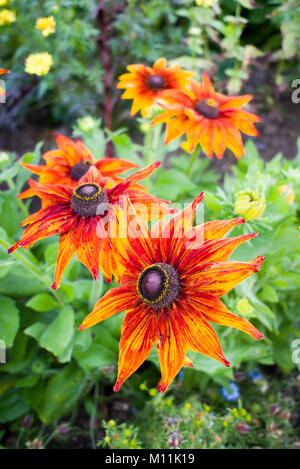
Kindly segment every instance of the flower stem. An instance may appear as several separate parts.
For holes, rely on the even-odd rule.
[[[93,309],[97,300],[101,297],[103,289],[104,279],[104,277],[102,273],[100,273],[99,280],[95,281],[93,281],[92,287],[89,300],[89,310]]]
[[[50,278],[46,275],[42,273],[38,266],[36,265],[29,259],[20,251],[15,251],[11,254],[14,255],[29,272],[35,277],[42,282],[56,299],[61,306],[63,306],[65,302],[63,295],[59,291],[54,291],[51,287],[52,283]],[[7,251],[11,245],[7,241],[0,237],[0,245]]]
[[[191,172],[194,165],[194,163],[198,155],[198,149],[197,146],[191,156],[189,164],[186,171],[186,176],[189,176]]]
[[[18,199],[17,198],[17,202],[20,209],[25,218],[29,217],[29,213],[27,209],[22,200]],[[8,178],[7,181],[7,183],[10,189],[14,190],[15,189],[15,185],[14,181],[10,178]]]

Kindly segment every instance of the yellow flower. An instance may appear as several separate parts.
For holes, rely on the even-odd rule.
[[[157,390],[155,388],[151,388],[149,391],[149,395],[153,397],[157,395]]]
[[[46,17],[38,18],[35,25],[36,29],[39,29],[44,37],[47,37],[55,32],[56,24],[55,20],[53,16],[48,16],[50,17]]]
[[[212,409],[211,408],[210,406],[205,404],[203,407],[204,409],[204,411],[208,412]]]
[[[0,6],[6,6],[8,4],[8,0],[0,0]]]
[[[16,20],[16,14],[14,11],[6,9],[3,9],[0,13],[0,26],[7,25],[9,25],[15,22]]]
[[[295,198],[295,194],[292,188],[287,186],[288,185],[282,185],[278,187],[280,194],[283,195],[284,199],[289,202],[289,203],[291,206],[294,202]]]
[[[108,421],[108,425],[112,427],[113,427],[117,424],[116,423],[115,421],[111,419],[111,420]]]
[[[195,2],[197,6],[201,6],[206,7],[204,8],[211,7],[213,5],[213,1],[211,0],[195,0]]]
[[[247,414],[247,413],[246,409],[242,408],[239,410],[240,417],[241,416],[246,416]]]
[[[191,407],[191,404],[188,402],[187,403],[186,402],[184,406],[188,411]]]
[[[126,429],[125,431],[125,435],[129,437],[131,434],[131,430],[130,429]]]
[[[47,75],[53,63],[52,55],[46,52],[42,52],[44,53],[39,53],[31,54],[26,58],[25,67],[25,71],[29,74],[35,74],[39,76],[42,76]]]
[[[111,440],[109,436],[106,436],[104,439],[105,443],[109,443]]]
[[[245,189],[247,190],[241,191],[237,194],[236,199],[234,206],[234,212],[239,215],[242,215],[247,221],[254,220],[258,218],[262,215],[265,210],[266,206],[265,199],[264,195],[259,193],[258,189],[254,190]]]
[[[223,421],[223,427],[227,428],[226,427],[230,424],[226,421]]]
[[[253,307],[252,306],[248,300],[247,298],[243,298],[241,299],[240,299],[237,305],[237,308],[240,314],[245,315],[246,315],[252,311],[253,311]]]

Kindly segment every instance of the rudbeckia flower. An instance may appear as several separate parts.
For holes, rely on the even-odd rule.
[[[60,284],[62,275],[76,250],[78,260],[88,268],[96,281],[99,277],[99,268],[101,269],[107,281],[110,282],[113,273],[118,281],[119,268],[117,258],[120,248],[117,230],[119,222],[123,220],[119,200],[127,197],[132,201],[133,206],[149,208],[157,207],[158,214],[173,213],[163,201],[153,196],[136,187],[136,183],[148,176],[159,166],[161,162],[156,162],[130,176],[111,188],[107,188],[106,181],[95,167],[91,166],[88,172],[79,180],[76,188],[64,185],[41,184],[29,179],[29,183],[35,195],[41,198],[44,203],[41,210],[31,215],[23,221],[21,225],[29,225],[25,230],[20,240],[9,249],[9,253],[20,247],[28,248],[39,240],[60,233],[60,239],[55,274],[55,280],[52,288],[57,289]],[[154,214],[153,209],[150,215]]]
[[[140,110],[143,117],[148,115],[148,111],[164,90],[179,90],[184,89],[188,84],[189,80],[194,74],[191,72],[182,70],[179,65],[173,65],[167,68],[167,62],[165,58],[160,58],[154,63],[153,68],[140,64],[133,64],[126,67],[130,73],[123,74],[119,78],[120,82],[116,87],[127,90],[122,95],[122,99],[133,99],[131,111],[131,115],[135,114]]]
[[[0,75],[4,74],[9,73],[9,70],[1,68],[0,69]],[[0,97],[3,96],[7,95],[6,94],[5,90],[0,86]]]
[[[120,311],[126,312],[121,332],[118,375],[114,390],[118,391],[124,382],[147,358],[155,343],[160,363],[162,376],[157,389],[161,393],[165,391],[183,366],[193,366],[191,359],[186,356],[187,350],[196,351],[215,359],[227,366],[231,366],[224,355],[216,333],[209,322],[237,328],[258,340],[264,336],[246,320],[231,313],[219,298],[252,274],[259,271],[264,258],[260,256],[249,262],[228,261],[228,257],[242,243],[257,236],[257,233],[222,239],[232,227],[245,222],[241,217],[226,221],[213,221],[193,227],[193,221],[197,206],[204,196],[200,194],[194,202],[168,222],[163,219],[155,223],[150,233],[147,227],[140,222],[137,232],[133,226],[128,238],[127,257],[123,261],[126,272],[121,278],[121,286],[110,290],[97,302],[94,309],[83,321],[80,331],[94,325],[110,317]]]
[[[21,165],[33,173],[40,176],[39,181],[42,184],[58,184],[76,187],[80,179],[89,169],[93,165],[100,171],[103,177],[107,178],[106,187],[112,186],[121,181],[121,179],[118,175],[132,169],[139,168],[136,164],[125,160],[114,158],[103,158],[96,161],[91,153],[81,140],[73,141],[69,138],[57,133],[55,137],[58,148],[47,152],[42,156],[47,165],[35,165],[27,164],[22,162]],[[34,194],[32,189],[28,189],[18,196],[21,198],[30,197]]]
[[[222,160],[226,147],[230,149],[238,159],[244,154],[244,148],[240,132],[253,136],[260,135],[252,123],[262,121],[259,117],[241,108],[252,99],[252,95],[236,96],[227,96],[215,91],[207,74],[203,72],[202,85],[191,79],[188,91],[165,91],[157,102],[166,110],[154,118],[151,125],[166,122],[166,138],[164,143],[166,144],[186,133],[187,141],[182,144],[182,148],[189,153],[193,152],[198,142],[210,159],[215,155]]]

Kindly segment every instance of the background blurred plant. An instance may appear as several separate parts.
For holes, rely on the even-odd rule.
[[[153,0],[142,3],[135,0],[113,2],[109,0],[85,2],[81,0],[64,0],[60,2],[33,0],[29,11],[26,0],[11,0],[6,4],[0,5],[1,50],[0,59],[2,66],[11,69],[12,73],[7,79],[9,96],[7,106],[2,109],[2,121],[8,124],[10,117],[26,115],[30,104],[54,125],[65,122],[88,113],[102,113],[106,127],[116,128],[124,114],[128,114],[128,107],[118,103],[119,94],[113,92],[117,76],[125,72],[124,63],[153,63],[159,56],[165,56],[194,71],[199,80],[203,70],[212,71],[219,79],[218,88],[234,93],[239,93],[245,81],[250,78],[251,66],[259,60],[268,61],[276,68],[274,74],[278,89],[285,89],[284,83],[297,75],[299,68],[297,57],[300,37],[299,24],[300,8],[297,0],[258,1],[240,0],[233,2],[229,0],[181,0],[163,1]],[[41,77],[33,72],[25,73],[25,63],[29,56],[38,53],[49,53],[53,61],[51,68]],[[116,112],[116,104],[123,112]],[[227,80],[219,80],[225,75]]]

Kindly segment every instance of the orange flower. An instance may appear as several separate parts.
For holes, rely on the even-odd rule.
[[[139,166],[129,161],[120,159],[104,158],[96,161],[91,153],[81,140],[72,141],[70,138],[56,133],[56,142],[59,148],[46,152],[42,157],[46,161],[46,165],[35,165],[27,164],[22,162],[21,165],[31,172],[40,176],[39,181],[42,184],[58,184],[76,187],[80,178],[87,172],[91,165],[95,166],[107,180],[106,186],[112,187],[116,183],[121,181],[118,175]],[[24,198],[31,197],[34,191],[30,188],[22,193],[19,197]]]
[[[126,250],[127,258],[122,261],[127,272],[121,277],[121,287],[109,290],[97,303],[93,311],[85,319],[80,327],[80,331],[94,325],[121,311],[127,312],[122,326],[119,353],[119,370],[114,390],[118,391],[123,383],[147,358],[155,343],[161,367],[162,378],[158,386],[159,392],[164,392],[176,376],[182,366],[193,366],[190,358],[186,357],[187,349],[201,353],[217,360],[227,366],[231,366],[224,356],[216,333],[209,323],[211,322],[239,329],[260,340],[264,336],[247,321],[232,314],[219,298],[240,282],[259,270],[264,258],[260,256],[249,262],[228,261],[230,254],[242,243],[257,236],[257,233],[222,239],[227,232],[236,225],[244,223],[242,218],[225,221],[213,221],[194,227],[193,222],[197,206],[203,198],[202,193],[185,210],[177,215],[169,223],[164,219],[160,220],[154,225],[150,234],[147,227],[140,222],[142,229],[136,230],[132,227],[128,239],[130,247]]]
[[[103,272],[107,281],[111,281],[112,273],[118,278],[119,273],[122,269],[118,265],[118,253],[122,248],[116,231],[121,223],[123,215],[119,203],[119,197],[130,198],[134,206],[139,207],[143,203],[147,208],[152,204],[158,205],[159,214],[172,213],[172,210],[167,208],[163,201],[137,188],[136,183],[148,176],[159,166],[161,162],[156,162],[130,176],[112,188],[106,187],[106,182],[95,166],[91,166],[87,173],[79,180],[76,188],[64,185],[41,184],[29,179],[30,186],[34,194],[40,197],[44,203],[41,210],[31,215],[21,225],[29,225],[25,230],[20,240],[9,249],[9,253],[20,247],[28,248],[39,240],[60,233],[60,240],[55,275],[55,280],[52,288],[57,289],[60,284],[62,275],[76,250],[78,260],[87,267],[95,279],[99,279],[99,267]]]
[[[223,158],[226,146],[239,158],[245,153],[240,131],[248,135],[255,136],[260,135],[252,123],[262,121],[259,117],[241,108],[252,99],[252,95],[236,96],[228,96],[215,92],[207,73],[203,73],[202,86],[197,82],[191,79],[189,88],[186,92],[178,91],[166,91],[157,102],[166,110],[152,120],[152,124],[166,122],[166,144],[182,135],[187,133],[187,141],[182,144],[183,149],[191,154],[198,143],[204,150],[208,157],[212,158],[214,152],[219,159]]]
[[[5,74],[10,72],[10,71],[6,69],[0,68],[0,75]],[[5,96],[6,94],[5,90],[0,86],[0,96]]]
[[[130,73],[123,74],[119,78],[120,82],[116,87],[127,90],[122,95],[122,99],[133,99],[131,114],[134,115],[140,110],[143,117],[147,116],[149,109],[154,104],[156,99],[160,97],[162,92],[166,90],[180,90],[185,89],[188,84],[189,80],[194,74],[190,72],[182,70],[179,65],[173,65],[167,68],[167,62],[165,58],[160,58],[154,63],[153,68],[140,64],[134,64],[127,67]]]

